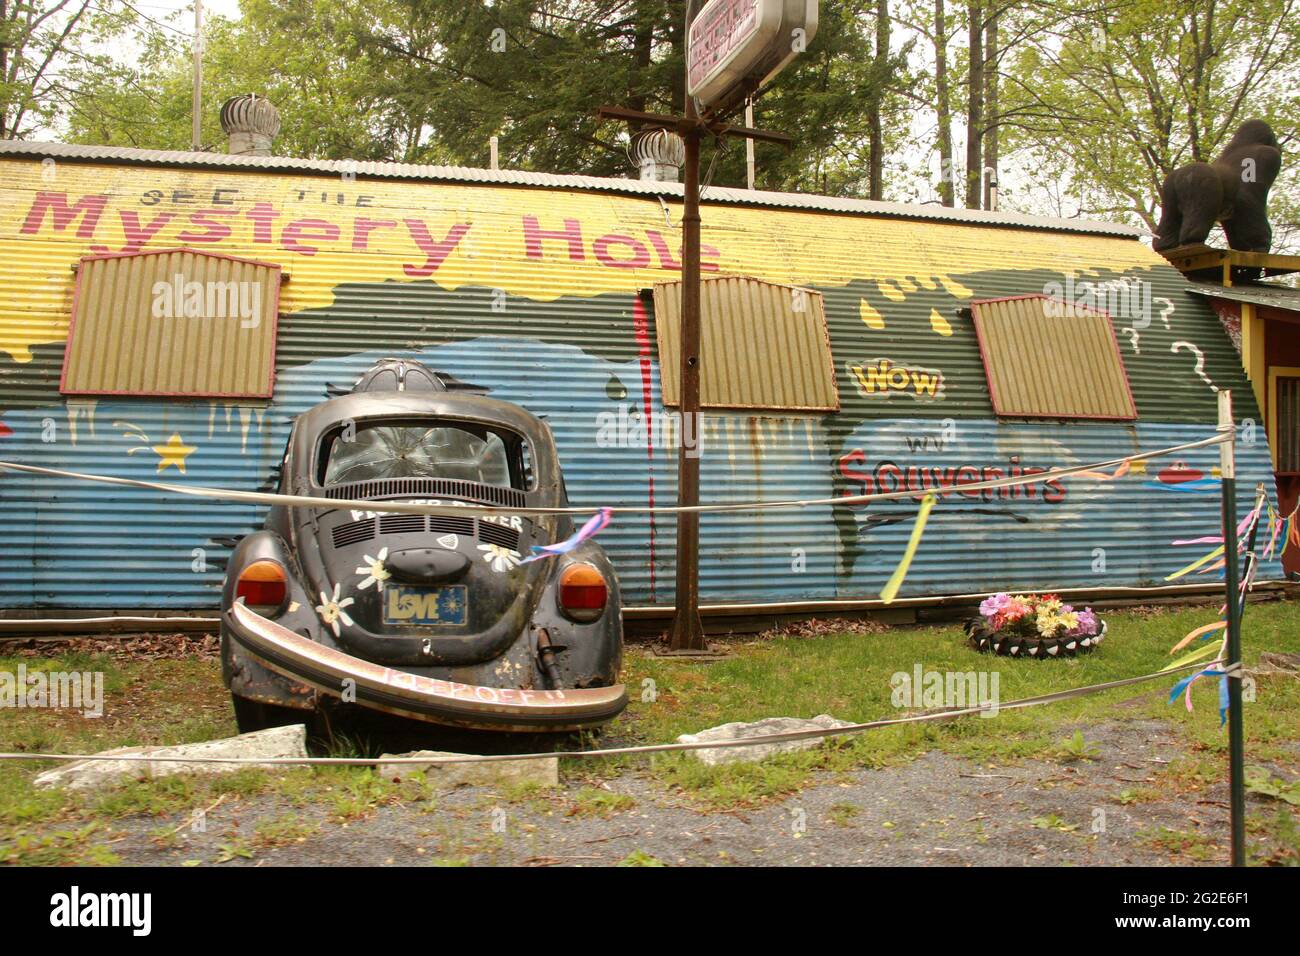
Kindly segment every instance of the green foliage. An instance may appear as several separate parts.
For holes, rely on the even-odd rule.
[[[1136,837],[1139,842],[1164,851],[1176,857],[1184,857],[1197,862],[1207,861],[1219,855],[1218,847],[1207,837],[1195,831],[1180,831],[1161,826],[1138,831]]]
[[[1245,787],[1247,792],[1283,801],[1293,806],[1300,806],[1300,781],[1287,782],[1273,776],[1264,768],[1250,767],[1245,770]]]
[[[1087,0],[1066,0],[1060,3],[1026,5],[1010,15],[1024,39],[1008,51],[1003,67],[1001,124],[1006,145],[1019,152],[1018,165],[1035,170],[1029,187],[1058,205],[1059,212],[1123,219],[1153,227],[1158,218],[1158,190],[1166,174],[1186,162],[1212,160],[1246,118],[1268,120],[1284,144],[1300,131],[1294,91],[1300,81],[1300,11],[1295,0],[1131,0],[1102,10]],[[1296,222],[1294,174],[1275,185],[1274,225]]]
[[[1065,833],[1073,832],[1079,828],[1079,824],[1072,824],[1067,822],[1054,813],[1047,815],[1034,818],[1030,823],[1034,828],[1041,829],[1050,829]]]
[[[635,806],[636,802],[632,797],[595,787],[584,787],[573,795],[572,802],[567,812],[571,816],[595,816],[606,818]]]
[[[1072,736],[1062,741],[1059,745],[1056,752],[1057,758],[1063,762],[1072,762],[1080,760],[1097,760],[1100,756],[1100,749],[1093,743],[1086,740],[1081,730],[1076,730]]]
[[[276,152],[304,157],[486,166],[489,137],[498,135],[503,167],[593,175],[629,175],[626,126],[596,119],[595,108],[606,104],[677,114],[684,104],[682,4],[668,0],[577,0],[539,5],[531,0],[502,0],[490,5],[447,0],[242,0],[240,21],[212,18],[205,27],[203,144],[222,149],[216,106],[230,96],[248,91],[264,94],[279,107],[283,125]],[[872,54],[873,3],[866,0],[823,0],[818,34],[810,48],[758,102],[756,124],[796,136],[795,149],[759,145],[760,187],[848,194],[862,191],[867,171],[865,104],[879,101],[885,116],[887,154],[901,146],[907,137],[906,53],[876,61]],[[134,36],[140,52],[128,61],[100,58],[69,70],[79,94],[68,103],[67,128],[70,141],[164,149],[187,149],[190,139],[192,51],[186,38],[144,21]],[[716,160],[709,144],[703,159],[717,184],[744,185],[744,144],[728,140]]]
[[[624,858],[616,865],[620,867],[664,867],[665,864],[653,856],[640,850],[634,850]]]

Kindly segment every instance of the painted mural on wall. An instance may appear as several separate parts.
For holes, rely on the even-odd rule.
[[[296,177],[60,164],[52,178],[39,163],[0,161],[0,256],[13,267],[0,274],[0,456],[69,470],[271,491],[291,419],[386,355],[413,357],[543,415],[555,431],[573,502],[590,506],[671,504],[675,499],[675,421],[662,407],[651,305],[638,291],[679,270],[679,208],[644,197],[481,186],[352,182]],[[707,414],[703,426],[705,496],[712,501],[833,497],[878,490],[935,489],[940,499],[903,594],[1156,583],[1179,563],[1169,540],[1217,525],[1216,452],[1201,450],[1181,460],[1154,462],[1122,481],[1068,480],[997,493],[963,493],[960,481],[1033,472],[1206,437],[1213,425],[1216,389],[1233,387],[1244,422],[1257,418],[1234,352],[1212,311],[1181,289],[1182,279],[1136,242],[1124,239],[709,205],[705,210],[705,269],[811,286],[824,294],[843,411],[825,416]],[[71,302],[71,264],[88,252],[172,248],[183,245],[282,263],[290,276],[283,293],[275,398],[269,405],[120,399],[66,402],[56,391]],[[0,477],[0,518],[8,529],[0,573],[0,606],[211,606],[229,547],[259,522],[259,509],[221,503],[206,504],[8,474]],[[962,312],[971,299],[1048,291],[1053,287],[1111,305],[1141,420],[1127,425],[995,421],[973,330]],[[703,520],[701,582],[706,601],[873,598],[891,572],[908,534],[913,505],[881,502],[865,508],[828,507],[708,516]],[[671,601],[673,518],[628,515],[602,533],[631,604]],[[1262,428],[1240,451],[1244,493],[1269,473]]]

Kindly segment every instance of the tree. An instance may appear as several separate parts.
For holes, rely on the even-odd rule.
[[[205,28],[205,144],[219,145],[215,104],[233,93],[262,92],[278,105],[284,123],[276,150],[307,157],[368,159],[485,166],[490,136],[499,136],[502,166],[593,175],[628,175],[625,127],[596,119],[595,108],[610,103],[656,112],[680,113],[684,102],[684,1],[680,0],[498,0],[492,5],[430,0],[244,0],[239,22],[212,19]],[[791,133],[797,140],[791,153],[763,143],[758,150],[759,182],[763,188],[811,190],[850,195],[871,192],[871,170],[875,168],[875,195],[883,194],[888,163],[907,136],[908,107],[898,91],[908,84],[905,52],[890,55],[887,20],[881,42],[873,12],[881,0],[823,0],[818,36],[756,103],[762,126]],[[76,76],[81,92],[67,107],[70,140],[178,150],[189,141],[189,38],[145,24],[138,35],[141,52],[132,62],[95,62]],[[705,165],[713,183],[745,183],[743,151],[725,141],[706,150]],[[868,104],[878,104],[879,121],[874,148],[866,114]]]
[[[983,141],[983,209],[993,209],[996,203],[993,192],[997,189],[1000,139],[998,94],[1000,52],[998,38],[998,27],[1001,10],[995,8],[988,11],[985,21],[983,49],[984,62],[982,70],[984,122],[980,130]]]
[[[934,0],[933,31],[930,35],[935,57],[935,107],[937,127],[937,145],[940,161],[940,198],[943,205],[950,207],[955,206],[955,184],[951,112],[947,49],[950,38],[948,31],[945,6],[945,0]]]
[[[1058,189],[1063,214],[1125,220],[1155,228],[1159,189],[1168,172],[1190,161],[1212,159],[1245,118],[1262,118],[1271,123],[1283,145],[1296,142],[1300,127],[1294,91],[1300,86],[1300,7],[1296,0],[1184,0],[1176,4],[1155,0],[1071,0],[1053,5],[1035,4],[1015,14],[1021,41],[1003,68],[1000,123],[1005,145],[1028,160],[1038,172],[1030,186],[1049,195]],[[1280,243],[1296,223],[1297,191],[1285,168],[1270,202]]]
[[[58,112],[57,88],[61,69],[69,59],[82,55],[82,43],[87,27],[96,14],[91,0],[0,0],[0,139],[23,139],[50,121]],[[112,15],[100,15],[102,20]]]
[[[885,150],[884,127],[881,112],[882,104],[890,83],[890,14],[887,0],[878,0],[876,5],[875,28],[875,45],[872,65],[870,97],[868,101],[868,122],[870,138],[868,198],[875,200],[883,199],[884,156]]]
[[[968,11],[967,122],[965,206],[970,209],[981,209],[981,201],[984,161],[983,154],[984,119],[983,112],[985,91],[984,84],[985,59],[983,46],[984,30],[984,12],[981,0],[970,0]]]
[[[208,149],[223,148],[217,106],[229,96],[250,92],[264,94],[278,106],[283,120],[277,150],[310,158],[412,161],[419,156],[420,140],[427,118],[409,94],[410,74],[392,75],[393,64],[380,64],[359,45],[347,25],[363,11],[357,0],[290,2],[286,0],[243,0],[243,18],[234,22],[217,17],[205,21],[203,142]],[[163,149],[188,149],[191,118],[191,38],[148,22],[135,25],[136,56],[129,62],[104,56],[87,62],[69,73],[78,93],[67,101],[66,120],[69,141]],[[415,24],[408,32],[415,50],[429,49],[433,40]],[[391,15],[392,5],[373,0],[364,6],[377,15]]]

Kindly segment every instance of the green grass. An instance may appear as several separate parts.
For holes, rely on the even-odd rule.
[[[1214,842],[1204,835],[1191,831],[1180,831],[1161,826],[1152,829],[1139,831],[1137,835],[1138,841],[1165,852],[1176,858],[1183,857],[1196,862],[1205,862],[1220,856],[1220,850]]]
[[[838,827],[845,828],[851,826],[853,821],[861,813],[861,808],[852,804],[841,803],[831,806],[828,811],[828,816],[833,824]]]
[[[890,676],[899,671],[910,675],[918,662],[927,671],[999,671],[999,695],[1005,701],[1153,672],[1171,663],[1170,648],[1192,628],[1217,619],[1216,607],[1185,607],[1104,613],[1110,631],[1100,650],[1074,658],[1026,660],[993,657],[968,648],[958,625],[899,628],[875,634],[852,634],[813,638],[782,638],[736,645],[731,658],[707,664],[681,662],[632,651],[625,680],[630,688],[640,688],[645,677],[655,681],[656,700],[644,704],[636,693],[619,729],[655,743],[727,721],[760,719],[778,714],[809,717],[826,712],[844,720],[861,721],[899,715],[891,703]],[[1150,699],[1140,715],[1168,716],[1174,709],[1163,704],[1172,679],[1029,709],[963,722],[977,727],[983,722],[1000,737],[1010,725],[1018,731],[1049,729],[1080,718],[1111,713],[1115,703],[1140,695]],[[1270,601],[1248,606],[1243,635],[1246,664],[1251,664],[1262,650],[1300,652],[1300,610],[1294,601]],[[1203,690],[1194,695],[1201,703],[1192,721],[1197,728],[1218,729],[1213,691]],[[1286,682],[1264,679],[1256,706],[1265,713],[1247,720],[1252,723],[1275,710],[1266,705],[1273,690],[1286,691]]]
[[[595,816],[607,818],[615,814],[632,808],[636,803],[635,798],[594,787],[585,787],[574,793],[567,812],[571,816]]]
[[[1136,786],[1120,790],[1114,797],[1115,802],[1125,806],[1152,802],[1158,800],[1161,795],[1157,789],[1147,786]]]
[[[1079,827],[1079,824],[1070,823],[1064,820],[1054,813],[1047,815],[1034,818],[1031,820],[1031,824],[1034,828],[1041,829],[1050,829],[1065,833],[1075,832]]]
[[[663,867],[666,865],[655,857],[640,850],[634,850],[615,865],[622,867]]]
[[[810,717],[824,712],[851,722],[896,717],[906,713],[891,704],[891,675],[922,670],[997,672],[1001,702],[1155,671],[1170,663],[1169,648],[1190,629],[1217,618],[1217,606],[1105,613],[1109,636],[1098,652],[1072,659],[1020,660],[982,656],[969,648],[956,624],[804,637],[777,637],[734,644],[730,659],[704,664],[654,657],[632,646],[622,678],[633,691],[630,708],[608,731],[605,739],[658,744],[717,724],[782,715]],[[668,800],[724,809],[755,805],[793,793],[824,776],[897,764],[936,749],[994,766],[1027,758],[1108,760],[1088,725],[1112,719],[1159,718],[1178,730],[1189,754],[1160,769],[1158,792],[1192,792],[1224,779],[1226,735],[1219,725],[1214,683],[1197,684],[1194,713],[1166,703],[1174,677],[1036,708],[877,730],[829,740],[818,749],[709,768],[688,755],[666,754],[648,760],[561,761],[566,780],[588,787],[569,800],[582,813],[606,814],[626,808],[618,797],[598,787],[601,780],[631,767],[660,783]],[[223,798],[226,808],[261,793],[293,806],[319,805],[332,821],[360,820],[385,803],[428,803],[429,794],[416,776],[397,786],[364,768],[301,768],[274,774],[250,770],[211,778],[185,777],[130,781],[105,793],[85,794],[34,790],[31,779],[49,764],[9,763],[0,774],[0,862],[113,862],[114,821],[137,815],[172,819]],[[193,660],[127,661],[92,655],[66,655],[50,659],[0,657],[0,669],[31,668],[102,671],[105,675],[105,716],[97,720],[62,711],[0,709],[0,751],[94,752],[116,746],[184,743],[236,733],[217,663]],[[1300,682],[1292,676],[1260,676],[1255,701],[1244,705],[1248,760],[1254,765],[1270,764],[1293,782],[1300,731]],[[1250,604],[1242,638],[1248,667],[1262,651],[1300,652],[1300,615],[1294,600]],[[488,805],[510,803],[552,813],[556,802],[535,788],[522,787],[488,796]],[[1151,799],[1145,787],[1116,795],[1121,804]],[[339,754],[369,749],[368,742],[339,740]],[[640,699],[647,678],[656,688],[653,702]],[[1285,838],[1271,813],[1263,825]],[[80,848],[69,834],[86,836]]]
[[[808,717],[823,713],[855,722],[902,716],[891,700],[891,675],[912,672],[918,662],[924,671],[998,672],[998,696],[1005,701],[1155,672],[1171,663],[1170,648],[1188,631],[1217,617],[1216,606],[1107,611],[1108,639],[1098,651],[1072,659],[1022,660],[981,655],[968,647],[958,625],[890,629],[881,633],[779,638],[735,645],[732,658],[708,664],[675,661],[632,650],[624,680],[634,689],[653,679],[656,699],[644,703],[638,694],[612,732],[641,742],[658,743],[717,724],[781,715]],[[870,731],[849,739],[848,748],[819,756],[783,755],[760,764],[703,768],[691,758],[668,756],[655,760],[656,773],[671,787],[704,794],[707,803],[748,802],[793,791],[813,769],[844,769],[844,765],[883,766],[935,748],[984,762],[1002,762],[1042,755],[1065,760],[1103,757],[1085,736],[1073,737],[1073,725],[1117,717],[1166,719],[1178,728],[1195,749],[1218,753],[1227,745],[1218,721],[1216,687],[1208,680],[1194,690],[1195,713],[1166,703],[1172,677],[1039,707],[923,725]],[[1264,757],[1286,755],[1286,744],[1300,737],[1300,682],[1284,677],[1261,677],[1256,702],[1246,705],[1246,729],[1252,752]],[[1252,603],[1246,613],[1243,642],[1247,666],[1264,650],[1300,652],[1300,611],[1293,600]]]

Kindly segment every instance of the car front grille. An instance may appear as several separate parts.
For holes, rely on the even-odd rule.
[[[511,528],[480,519],[478,525],[478,537],[481,541],[502,546],[513,550],[517,550],[519,538],[519,533]]]
[[[419,515],[395,514],[397,515],[384,515],[379,518],[379,534],[421,533],[427,530],[427,516]]]
[[[446,515],[429,515],[428,520],[428,530],[433,533],[442,534],[451,533],[472,536],[474,532],[475,519],[470,517],[461,517]]]
[[[360,542],[369,540],[375,536],[375,519],[371,518],[337,526],[333,530],[333,544],[336,549]]]
[[[338,485],[325,489],[325,497],[332,499],[370,499],[388,497],[413,497],[454,498],[514,508],[525,507],[525,493],[517,489],[484,484],[465,480],[422,478],[404,478],[400,479],[382,479]]]
[[[475,536],[481,541],[518,551],[520,536],[518,530],[476,518],[445,515],[416,515],[396,514],[358,520],[336,526],[332,531],[333,548],[339,549],[389,534],[431,533],[437,535],[453,534]]]

